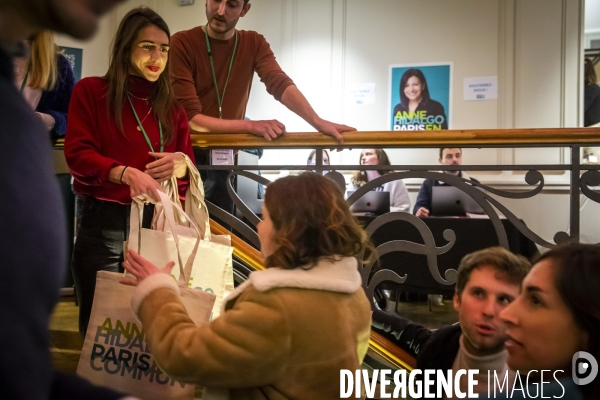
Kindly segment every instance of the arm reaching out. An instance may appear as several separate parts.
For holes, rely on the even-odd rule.
[[[201,132],[224,133],[250,133],[256,136],[263,137],[268,141],[275,139],[285,133],[285,126],[280,122],[276,120],[260,120],[256,121],[246,120],[228,120],[211,117],[201,114],[196,114],[189,122],[190,126],[193,130]]]

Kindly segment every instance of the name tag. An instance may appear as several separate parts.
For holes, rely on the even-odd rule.
[[[233,150],[224,150],[220,149],[218,150],[211,150],[211,165],[234,165],[233,158]]]

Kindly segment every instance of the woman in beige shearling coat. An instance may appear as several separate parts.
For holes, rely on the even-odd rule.
[[[263,220],[258,226],[261,249],[267,269],[252,273],[247,281],[238,287],[224,303],[224,313],[211,323],[197,328],[189,318],[179,298],[177,285],[169,275],[172,264],[161,270],[131,251],[124,267],[135,276],[129,283],[138,285],[132,304],[147,333],[147,339],[156,361],[165,372],[177,380],[207,386],[209,390],[225,392],[232,399],[340,399],[340,369],[358,370],[367,350],[370,327],[370,306],[362,287],[355,256],[367,245],[365,232],[357,225],[339,191],[331,181],[315,173],[307,172],[300,175],[282,178],[268,186],[263,209]]]

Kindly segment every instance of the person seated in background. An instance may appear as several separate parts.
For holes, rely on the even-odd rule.
[[[412,212],[418,217],[429,217],[432,207],[432,186],[444,186],[446,183],[433,179],[425,179],[422,184],[417,197],[416,203]],[[443,165],[462,165],[462,148],[441,148],[439,151],[439,163]],[[478,182],[478,181],[469,177],[466,172],[455,170],[445,170],[444,173],[455,175],[474,182]]]
[[[309,155],[307,159],[307,165],[315,165],[316,163],[316,150],[312,150]],[[330,158],[329,154],[326,150],[322,150],[323,154],[322,161],[323,165],[330,165]]]
[[[479,369],[479,374],[475,376],[478,381],[477,392],[486,392],[488,385],[488,371],[496,371],[498,376],[503,379],[505,374],[509,374],[509,382],[514,377],[514,373],[510,371],[506,363],[507,353],[504,349],[504,343],[506,339],[506,326],[499,316],[501,311],[517,298],[521,282],[527,274],[531,265],[524,257],[516,255],[501,247],[493,247],[466,255],[459,265],[454,297],[454,307],[458,313],[459,323],[432,331],[405,318],[380,310],[375,310],[373,314],[373,329],[382,334],[408,353],[416,358],[416,368],[420,369],[453,370],[453,377],[459,369]],[[466,378],[460,382],[462,391],[466,391]]]
[[[30,105],[34,109],[53,139],[65,136],[67,123],[67,115],[71,96],[75,83],[75,77],[69,61],[61,54],[54,42],[54,37],[52,31],[44,30],[35,34],[26,42],[30,50],[28,57],[14,58],[14,72],[15,84]]]
[[[332,170],[323,170],[322,173],[324,176],[333,181],[344,195],[346,191],[346,182],[344,176],[340,172]],[[316,150],[312,150],[309,155],[307,159],[307,165],[316,165]],[[329,154],[326,150],[322,150],[323,154],[323,165],[330,165],[330,158]],[[312,171],[314,172],[321,173],[321,171]]]
[[[135,277],[125,278],[121,282],[137,285],[132,301],[133,312],[143,325],[148,343],[157,362],[168,375],[181,382],[189,382],[230,391],[228,398],[241,399],[339,399],[339,378],[341,369],[355,370],[359,368],[367,351],[371,324],[371,308],[362,286],[362,282],[355,256],[368,246],[368,238],[351,213],[341,193],[329,179],[312,172],[305,172],[299,175],[281,178],[270,184],[266,192],[261,221],[257,226],[261,250],[266,269],[253,272],[227,299],[220,317],[205,325],[196,326],[189,317],[179,297],[177,284],[170,275],[172,262],[161,270],[131,250],[123,266]]]
[[[410,200],[406,186],[402,180],[395,180],[384,184],[374,189],[375,191],[390,192],[390,211],[400,211],[409,212],[410,208]],[[391,165],[388,157],[386,153],[383,149],[364,149],[361,153],[359,161],[360,165],[383,165],[387,166]],[[361,170],[354,173],[351,179],[353,187],[351,190],[356,190],[372,180],[394,171],[388,170]]]
[[[425,179],[418,193],[416,203],[412,212],[418,217],[429,217],[432,209],[433,186],[447,186],[446,183],[433,179]],[[443,165],[462,165],[462,148],[440,148],[439,153],[440,154],[438,162]],[[443,303],[443,296],[439,294],[430,294],[428,297],[428,301],[432,304],[441,306]],[[445,170],[444,173],[447,173],[477,182],[476,180],[470,178],[464,171],[452,170]]]
[[[570,244],[560,246],[545,253],[540,257],[524,280],[520,294],[514,302],[500,312],[500,318],[507,326],[507,340],[505,345],[508,353],[508,365],[513,370],[518,370],[522,376],[531,372],[538,380],[534,385],[543,386],[543,398],[562,398],[572,400],[584,399],[589,400],[600,398],[600,381],[598,377],[590,383],[585,384],[580,381],[577,386],[573,380],[581,378],[572,375],[578,365],[572,362],[575,354],[581,351],[588,352],[596,360],[600,360],[600,257],[600,247],[596,245]],[[522,391],[518,390],[509,397],[501,398],[526,398]],[[543,370],[548,371],[545,377],[538,372]],[[536,388],[531,388],[530,393],[536,393]],[[584,361],[591,367],[589,358]],[[508,387],[513,387],[510,379]]]

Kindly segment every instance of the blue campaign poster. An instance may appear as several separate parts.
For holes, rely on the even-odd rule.
[[[436,130],[449,129],[450,123],[451,82],[452,64],[447,62],[440,64],[398,65],[390,65],[390,130]]]
[[[63,52],[63,54],[67,59],[70,63],[73,70],[76,81],[78,81],[81,79],[82,67],[82,56],[83,50],[78,48],[73,48],[60,46],[60,48]]]

